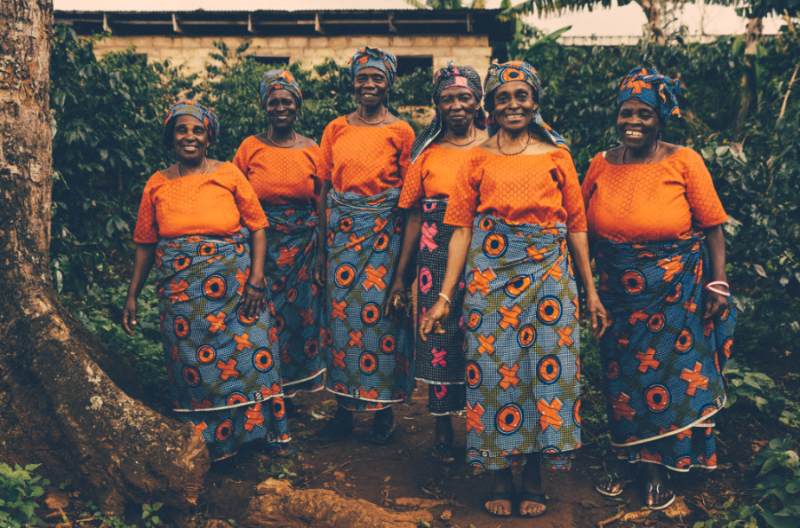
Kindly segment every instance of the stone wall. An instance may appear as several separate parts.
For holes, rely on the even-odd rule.
[[[366,35],[362,36],[310,37],[253,37],[248,52],[254,55],[287,56],[292,63],[298,61],[310,66],[323,62],[325,58],[331,57],[338,63],[344,64],[357,49],[365,45],[384,48],[399,56],[433,56],[433,70],[446,66],[450,59],[458,65],[470,65],[480,72],[485,72],[490,63],[491,51],[487,36],[383,36]],[[206,64],[213,61],[208,55],[214,51],[213,42],[222,40],[232,50],[248,39],[239,37],[143,36],[124,37],[113,36],[96,45],[96,53],[101,56],[107,52],[123,50],[134,44],[138,53],[146,54],[149,61],[162,61],[168,59],[175,65],[183,65],[189,72],[203,72]]]

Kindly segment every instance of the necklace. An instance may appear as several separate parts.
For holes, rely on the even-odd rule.
[[[293,129],[294,138],[293,142],[289,145],[283,146],[284,145],[279,145],[272,137],[271,133],[272,129],[270,128],[268,132],[268,138],[276,147],[281,148],[290,148],[294,146],[297,142],[298,137],[296,133]]]
[[[205,174],[207,167],[207,158],[204,157],[202,168],[200,173],[198,174]],[[181,172],[181,164],[179,161],[178,166],[178,172],[179,178],[183,176]]]
[[[645,164],[650,164],[654,158],[658,150],[659,144],[658,140],[656,140],[656,143],[655,148],[653,153]],[[622,162],[623,160],[623,165],[626,165],[625,158],[626,153],[627,151],[627,147],[625,146],[623,151]]]
[[[507,156],[520,154],[526,150],[529,145],[531,140],[531,136],[529,131],[527,141],[521,150],[511,153],[506,153],[501,149],[499,140],[501,135],[498,132],[496,142],[498,151],[503,155]]]
[[[453,141],[449,136],[446,131],[444,135],[444,140],[449,143],[455,146],[461,147],[470,145],[475,141],[477,137],[477,133],[474,127],[475,126],[471,126],[472,138],[471,140],[465,143],[460,144]]]
[[[370,122],[364,119],[361,115],[361,106],[357,111],[357,117],[363,122],[369,125],[376,125],[381,123],[385,120],[388,115],[388,109],[384,108],[384,110],[383,117],[379,120],[374,122]]]

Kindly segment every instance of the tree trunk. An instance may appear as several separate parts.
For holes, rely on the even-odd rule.
[[[68,478],[98,498],[105,512],[120,512],[126,501],[147,502],[157,500],[179,506],[195,502],[210,462],[205,443],[187,426],[161,416],[127,394],[137,395],[138,381],[127,363],[107,349],[60,305],[53,289],[49,265],[52,152],[49,109],[49,54],[54,11],[51,0],[3,0],[0,4],[0,218],[0,416],[0,461],[8,463],[44,463],[42,470],[55,478]]]
[[[648,25],[650,42],[652,42],[662,46],[666,44],[666,33],[662,26],[661,13],[659,8],[660,0],[637,0],[637,3],[639,3],[648,19]]]
[[[744,62],[745,68],[745,73],[742,78],[742,92],[739,110],[736,121],[737,126],[741,126],[747,119],[751,112],[753,106],[757,100],[757,82],[755,70],[755,63],[757,51],[757,47],[761,39],[763,30],[763,18],[748,18],[747,29],[745,39],[745,58]]]

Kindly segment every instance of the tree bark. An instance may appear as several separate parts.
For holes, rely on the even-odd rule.
[[[127,394],[142,394],[135,376],[127,363],[106,348],[62,307],[53,290],[49,264],[52,152],[49,107],[49,56],[54,11],[51,0],[3,0],[0,4],[0,218],[0,461],[19,464],[44,463],[43,470],[54,478],[70,478],[77,485],[96,496],[105,512],[121,512],[126,500],[141,503],[157,500],[181,507],[195,502],[204,476],[210,464],[205,443],[187,426],[158,414]]]
[[[662,46],[666,44],[666,33],[662,26],[661,13],[659,9],[660,2],[657,0],[636,0],[642,8],[648,19],[648,25],[650,42],[656,43]]]
[[[745,69],[745,73],[742,78],[742,92],[739,109],[736,121],[737,126],[742,126],[750,114],[753,107],[757,100],[757,82],[755,68],[755,63],[757,52],[757,47],[761,39],[763,31],[763,19],[759,17],[757,18],[749,18],[745,38],[745,57],[744,61]]]

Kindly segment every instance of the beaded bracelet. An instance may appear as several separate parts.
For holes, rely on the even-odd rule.
[[[265,289],[267,288],[263,287],[256,286],[248,282],[247,281],[246,286],[251,288],[259,292],[263,293],[267,290]]]

